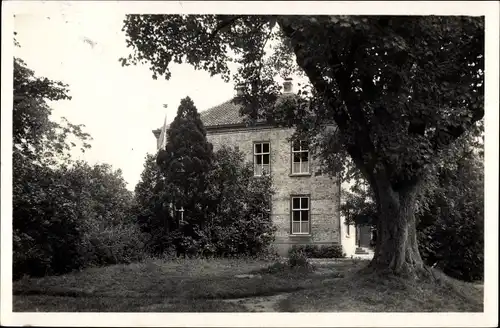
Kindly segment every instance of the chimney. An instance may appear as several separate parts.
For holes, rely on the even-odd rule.
[[[239,97],[243,96],[245,87],[243,83],[239,83],[238,85],[237,83],[236,90],[236,96]]]
[[[288,77],[286,77],[284,82],[283,85],[283,93],[285,94],[292,93],[292,78]]]

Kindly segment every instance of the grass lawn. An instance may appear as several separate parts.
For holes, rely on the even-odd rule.
[[[481,312],[483,308],[483,292],[479,286],[443,277],[441,283],[427,283],[412,284],[396,278],[377,278],[356,273],[368,262],[346,260],[317,264],[314,272],[283,271],[271,273],[266,270],[272,263],[263,260],[218,260],[151,260],[140,263],[87,269],[80,272],[65,275],[40,278],[25,278],[13,283],[13,311],[74,312],[231,312],[278,311],[286,312],[325,311],[329,312],[342,311],[357,312],[376,311],[401,311],[405,312],[440,311],[466,311]],[[241,277],[235,276],[249,273],[253,275]]]

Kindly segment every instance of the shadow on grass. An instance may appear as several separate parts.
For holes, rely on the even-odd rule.
[[[456,280],[434,270],[434,274],[437,279],[428,279],[417,281],[409,280],[390,275],[368,274],[362,270],[353,273],[334,282],[327,282],[320,288],[315,288],[297,292],[278,304],[278,310],[285,312],[483,312],[483,292],[472,284]]]
[[[384,277],[362,274],[358,270],[368,263],[345,261],[316,265],[313,271],[289,270],[285,268],[276,271],[276,265],[269,262],[232,260],[214,260],[210,261],[187,260],[183,261],[157,261],[92,269],[68,275],[47,277],[35,279],[29,278],[15,282],[13,286],[14,299],[13,311],[76,312],[236,312],[250,311],[244,305],[227,300],[253,299],[287,293],[276,301],[276,310],[287,312],[327,311],[374,312],[394,311],[398,312],[461,311],[482,311],[482,291],[472,285],[441,276],[441,283],[431,282],[410,283],[396,277]],[[256,274],[245,278],[238,278],[234,275],[252,272]]]

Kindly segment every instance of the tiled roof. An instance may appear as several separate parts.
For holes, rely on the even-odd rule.
[[[204,111],[200,112],[200,118],[206,128],[213,128],[244,123],[244,117],[240,116],[240,111],[241,105],[237,105],[233,100],[234,98],[223,103],[208,109]],[[279,98],[283,97],[294,96],[293,94],[284,94]],[[161,130],[161,126],[159,129],[152,131],[155,133],[159,134]]]
[[[240,105],[235,104],[232,99],[223,103],[208,109],[200,113],[200,118],[203,123],[205,127],[212,127],[223,126],[227,125],[240,124],[244,122],[244,118],[240,114]],[[161,130],[161,126],[157,130],[153,130],[153,132],[159,134]],[[168,130],[169,125],[167,125]]]
[[[240,111],[241,105],[236,104],[233,99],[234,98],[200,113],[200,117],[205,127],[214,128],[214,127],[223,126],[229,125],[240,124],[244,123],[244,117],[240,115]],[[278,97],[278,101],[285,98],[291,97],[295,97],[296,95],[292,93],[285,93]]]
[[[240,110],[241,106],[234,103],[232,99],[221,104],[204,111],[200,113],[200,117],[205,127],[212,127],[224,125],[240,124],[244,122],[244,118],[240,114]]]

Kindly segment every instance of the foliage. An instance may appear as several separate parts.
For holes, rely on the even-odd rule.
[[[61,273],[82,267],[81,246],[83,235],[78,222],[76,197],[62,182],[64,175],[60,165],[67,163],[69,159],[68,152],[74,144],[67,144],[67,138],[72,135],[83,142],[82,150],[88,148],[89,135],[83,132],[80,126],[66,122],[65,126],[50,120],[51,110],[46,102],[69,99],[67,85],[36,76],[21,59],[14,58],[13,105],[13,234],[13,274],[15,279],[26,273],[42,276],[47,273]]]
[[[56,165],[69,160],[69,150],[77,145],[76,143],[67,141],[68,137],[81,141],[81,151],[90,148],[90,135],[82,130],[83,125],[73,125],[65,119],[60,123],[49,120],[52,111],[46,101],[70,100],[71,98],[68,94],[67,84],[35,76],[34,72],[28,68],[20,58],[14,58],[13,105],[13,150],[18,158],[20,164],[34,162],[42,165]]]
[[[152,156],[147,157],[141,180],[136,187],[138,221],[142,231],[148,234],[149,243],[148,247],[153,254],[175,253],[173,255],[210,256],[259,255],[267,251],[274,237],[274,231],[269,210],[271,193],[271,181],[269,177],[254,180],[251,166],[245,163],[241,152],[224,147],[215,154],[206,138],[206,133],[192,100],[188,97],[182,100],[176,117],[167,131],[168,139],[165,150],[160,150],[156,158],[156,167]],[[176,210],[182,207],[184,211],[182,219]]]
[[[13,150],[13,275],[15,280],[25,274],[39,276],[50,274],[60,274],[88,266],[122,262],[138,258],[142,251],[139,242],[141,237],[131,219],[132,194],[127,190],[120,170],[114,171],[109,165],[101,164],[91,166],[84,162],[73,162],[70,157],[70,150],[80,142],[82,152],[89,147],[90,136],[82,130],[82,126],[72,124],[64,120],[61,124],[50,120],[51,110],[48,101],[69,100],[68,90],[65,84],[36,76],[20,59],[14,58]]]
[[[471,17],[343,16],[237,16],[215,15],[128,15],[124,22],[124,29],[127,35],[127,44],[134,52],[121,60],[124,65],[148,62],[155,77],[162,75],[170,77],[169,64],[185,62],[228,79],[231,75],[227,64],[232,61],[227,48],[236,54],[234,61],[242,65],[233,79],[246,81],[249,87],[246,103],[256,102],[247,111],[260,111],[255,115],[266,117],[267,112],[283,112],[283,119],[296,126],[300,121],[317,129],[323,129],[322,123],[334,121],[338,128],[338,136],[357,165],[361,165],[364,170],[385,169],[394,185],[405,179],[417,176],[437,151],[445,148],[457,137],[483,116],[482,95],[484,32],[482,18]],[[292,52],[292,56],[283,56],[281,64],[274,62],[277,71],[293,65],[294,56],[298,68],[306,74],[313,88],[306,101],[298,101],[308,94],[299,93],[299,100],[291,101],[292,107],[274,108],[278,90],[277,83],[266,85],[262,79],[272,80],[270,74],[277,73],[265,58],[267,41],[275,43],[271,51]],[[167,39],[169,47],[162,46]]]
[[[89,266],[128,262],[141,258],[143,253],[141,235],[131,217],[132,195],[126,188],[120,171],[112,171],[111,166],[103,164],[91,166],[83,162],[77,162],[73,166],[52,168],[35,165],[27,166],[31,171],[24,171],[23,184],[14,184],[13,210],[14,250],[14,277],[20,277],[23,273],[38,276],[49,274],[59,274]]]
[[[147,257],[146,241],[146,235],[143,235],[137,225],[128,223],[122,223],[114,226],[103,227],[96,229],[92,229],[88,232],[84,241],[84,248],[86,251],[84,254],[84,260],[85,266],[102,266],[116,264],[138,262]]]
[[[376,221],[378,216],[378,210],[373,199],[373,194],[368,184],[362,179],[356,179],[350,188],[343,188],[342,193],[344,200],[340,206],[340,210],[346,221],[346,224],[355,225],[376,225]]]
[[[39,276],[47,274],[59,274],[83,267],[82,249],[83,233],[80,228],[78,214],[78,205],[75,195],[71,194],[64,183],[64,176],[61,171],[37,165],[26,166],[22,172],[17,172],[14,168],[14,176],[17,181],[13,185],[13,275],[15,279],[24,274]]]
[[[204,227],[194,226],[191,231],[194,234],[186,234],[182,226],[176,226],[171,220],[164,204],[171,200],[168,190],[169,185],[158,172],[158,166],[154,166],[154,156],[148,156],[142,178],[136,188],[136,194],[139,210],[139,223],[142,231],[148,234],[149,243],[148,247],[153,254],[165,254],[196,256],[221,256],[226,257],[246,255],[250,256],[263,255],[267,254],[274,239],[275,228],[272,223],[269,210],[272,192],[270,177],[265,177],[254,179],[251,165],[244,162],[243,154],[236,150],[224,146],[214,154],[211,170],[207,177],[208,189],[203,197],[207,197],[210,202],[211,206],[205,214],[207,223]]]
[[[147,208],[152,202],[152,200],[159,191],[160,184],[163,179],[160,171],[158,166],[156,162],[157,155],[147,154],[145,158],[144,167],[140,180],[135,187],[135,198],[138,207],[143,209]]]
[[[149,63],[154,78],[162,75],[170,79],[169,64],[185,62],[228,80],[232,76],[227,64],[232,61],[240,65],[232,80],[245,83],[244,95],[238,99],[251,122],[265,118],[269,123],[297,127],[297,135],[310,136],[327,168],[336,175],[346,176],[352,163],[371,186],[380,212],[374,267],[389,269],[394,273],[411,272],[422,264],[415,238],[416,197],[425,187],[425,178],[454,141],[467,131],[473,131],[475,123],[484,117],[484,17],[446,16],[377,16],[203,15],[127,15],[124,24],[127,45],[133,52],[121,60],[123,65]],[[280,88],[275,78],[280,72],[289,74],[291,66],[304,74],[310,82],[293,97],[289,97],[284,101],[276,102]],[[279,56],[268,55],[269,49]],[[350,156],[350,162],[345,162],[346,154]]]
[[[345,257],[341,245],[321,245],[321,246],[309,244],[307,245],[295,245],[291,248],[289,253],[302,252],[309,258],[341,258]]]
[[[468,133],[458,140],[449,152],[434,168],[435,174],[428,177],[427,189],[423,192],[418,200],[417,225],[420,252],[426,264],[430,266],[436,265],[449,275],[455,278],[468,281],[479,280],[483,278],[484,264],[484,173],[482,144]],[[346,203],[341,209],[345,212],[350,211],[351,219],[355,224],[363,224],[376,225],[378,214],[370,200],[373,194],[370,189],[360,189],[358,185],[354,185]]]
[[[114,170],[109,164],[96,164],[91,166],[85,162],[77,162],[65,170],[64,175],[66,187],[76,194],[77,210],[77,215],[83,235],[83,241],[85,261],[85,266],[98,265],[106,265],[120,263],[127,263],[142,258],[144,254],[143,237],[140,233],[134,218],[134,211],[133,194],[126,187],[126,183],[122,176],[121,170]]]
[[[439,183],[438,187],[433,191],[433,197],[428,206],[419,217],[419,223],[418,227],[421,251],[428,265],[436,265],[449,275],[455,278],[468,281],[482,280],[484,272],[484,175],[483,158],[473,150],[465,148],[454,161],[440,168],[437,175]]]
[[[308,256],[304,250],[300,248],[292,248],[289,250],[287,264],[289,268],[297,270],[297,269],[301,270],[310,271],[314,270],[314,266],[309,262]]]
[[[232,255],[259,255],[267,253],[274,238],[275,229],[270,214],[272,190],[272,182],[270,177],[264,177],[254,178],[252,166],[244,161],[244,155],[238,150],[224,146],[215,153],[215,159],[210,178],[210,192],[211,198],[216,207],[210,226],[212,243],[216,254],[225,256]]]
[[[168,138],[165,150],[159,150],[157,161],[164,180],[161,194],[165,195],[160,211],[166,220],[166,233],[177,230],[185,238],[197,240],[203,237],[203,231],[207,225],[206,218],[214,210],[207,193],[208,177],[213,161],[213,146],[207,141],[205,129],[194,104],[190,97],[183,98],[178,108],[177,115],[167,131]],[[184,242],[177,242],[178,250],[183,253],[187,252]],[[177,210],[183,209],[183,218],[179,218]],[[174,242],[179,238],[174,238]]]

